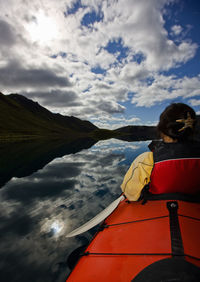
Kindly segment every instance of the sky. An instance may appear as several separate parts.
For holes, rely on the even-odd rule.
[[[175,102],[183,102],[193,107],[196,112],[200,115],[200,38],[199,34],[200,22],[200,0],[61,0],[57,1],[49,0],[0,0],[0,92],[5,94],[16,93],[21,94],[37,102],[53,112],[89,120],[101,128],[113,129],[128,125],[149,125],[156,124],[160,114],[168,104]]]

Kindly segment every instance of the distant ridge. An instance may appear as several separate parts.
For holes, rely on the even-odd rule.
[[[119,135],[118,139],[129,141],[132,142],[130,141],[148,140],[152,140],[160,138],[157,132],[156,126],[144,126],[142,125],[138,126],[134,126],[130,125],[128,126],[122,127],[115,130],[113,132]],[[200,117],[198,114],[197,116],[197,122],[195,131],[194,138],[196,141],[200,141]]]
[[[79,137],[85,133],[88,133],[98,129],[95,125],[88,121],[84,121],[75,117],[71,116],[70,117],[59,114],[55,114],[51,112],[37,103],[21,95],[17,94],[3,95],[5,94],[0,93],[0,138],[18,138],[19,136],[27,138],[27,136],[32,137],[65,137],[70,137],[75,136]]]
[[[144,125],[138,126],[133,126],[129,125],[129,126],[122,127],[115,130],[114,131],[114,132],[122,135],[119,139],[130,141],[133,139],[135,140],[133,141],[146,140],[152,140],[158,138],[156,128],[155,126],[142,126]]]
[[[115,130],[104,129],[100,129],[90,122],[88,121],[82,120],[73,116],[65,116],[53,113],[43,107],[38,103],[18,94],[3,95],[0,91],[0,142],[15,141],[19,141],[45,138],[48,139],[67,139],[68,141],[80,138],[91,138],[95,141],[113,138],[119,139],[130,142],[144,140],[153,140],[158,138],[155,126],[131,125],[119,128]],[[200,116],[197,116],[197,128],[195,136],[198,141],[200,141]]]

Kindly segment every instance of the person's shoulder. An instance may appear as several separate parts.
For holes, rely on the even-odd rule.
[[[152,162],[153,160],[153,153],[151,152],[146,151],[148,152],[143,152],[142,154],[138,155],[138,156],[135,160],[135,161],[140,162]]]
[[[164,142],[161,140],[155,140],[151,141],[151,142],[148,146],[149,150],[153,152],[154,150],[162,146],[163,146]]]

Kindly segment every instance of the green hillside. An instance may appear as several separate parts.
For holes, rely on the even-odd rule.
[[[52,113],[37,103],[21,95],[15,94],[5,95],[0,92],[0,140],[19,139],[29,139],[45,137],[52,138],[61,138],[59,137],[67,138],[80,137],[98,128],[88,121],[83,121],[77,118],[64,116],[57,114]]]

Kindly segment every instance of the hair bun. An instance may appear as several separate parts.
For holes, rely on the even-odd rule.
[[[197,121],[196,118],[196,114],[194,110],[189,106],[185,104],[181,103],[174,103],[165,108],[167,109],[165,109],[161,114],[160,116],[160,120],[157,127],[158,131],[160,134],[162,133],[172,138],[182,142],[183,141],[189,140],[193,138],[195,127]]]
[[[183,127],[178,130],[180,132],[187,128],[189,128],[193,129],[193,128],[195,121],[195,120],[191,118],[191,116],[189,112],[187,112],[187,119],[180,119],[176,120],[176,122],[181,123],[185,124],[184,125]]]

